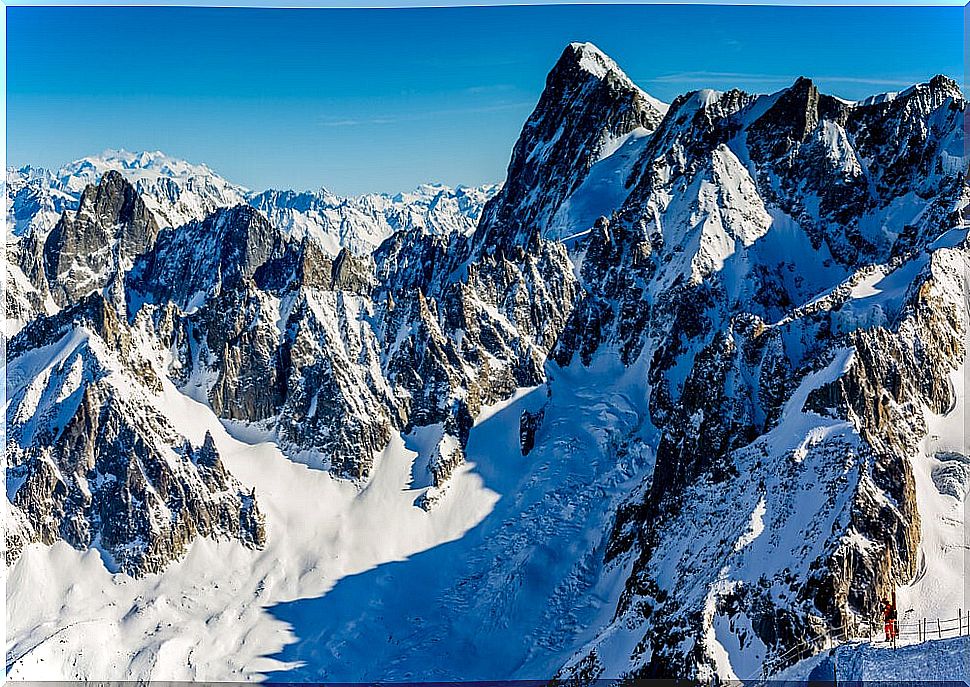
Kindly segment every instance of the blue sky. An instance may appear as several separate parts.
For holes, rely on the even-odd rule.
[[[570,40],[592,41],[613,57],[642,88],[665,101],[689,89],[739,87],[758,92],[778,91],[800,75],[812,76],[824,90],[850,99],[898,88],[941,72],[963,78],[963,7],[852,8],[575,5],[388,9],[63,8],[7,8],[7,164],[54,166],[107,148],[156,149],[209,166],[228,178],[255,189],[327,187],[339,193],[406,190],[424,181],[473,184],[502,179],[517,134],[542,89],[546,73]]]

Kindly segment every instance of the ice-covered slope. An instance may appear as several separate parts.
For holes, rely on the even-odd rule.
[[[543,388],[524,390],[508,401],[486,409],[470,433],[467,464],[456,471],[450,488],[428,512],[413,506],[422,490],[413,486],[418,434],[394,439],[380,457],[366,490],[286,459],[273,444],[232,439],[208,408],[176,394],[170,398],[169,418],[194,443],[210,433],[227,469],[245,483],[259,485],[257,497],[267,521],[266,549],[259,551],[201,539],[163,574],[136,579],[110,575],[94,552],[82,553],[60,544],[51,548],[29,547],[8,577],[8,608],[23,609],[10,618],[8,656],[11,678],[56,679],[114,675],[134,679],[250,680],[265,676],[276,681],[400,679],[464,679],[502,674],[538,677],[554,670],[564,648],[577,645],[577,626],[609,613],[614,588],[598,582],[605,526],[612,501],[649,468],[650,453],[617,457],[612,450],[624,437],[642,431],[643,409],[631,405],[640,395],[634,373],[605,389],[601,385],[615,370],[564,370],[550,404]],[[524,462],[517,445],[520,413],[549,403],[550,440]],[[41,600],[29,590],[41,582],[48,591]]]

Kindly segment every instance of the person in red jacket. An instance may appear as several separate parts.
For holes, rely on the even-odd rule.
[[[884,623],[885,638],[887,642],[893,641],[898,635],[898,629],[896,623],[897,617],[897,613],[895,601],[885,598],[883,605],[883,611],[882,611]]]

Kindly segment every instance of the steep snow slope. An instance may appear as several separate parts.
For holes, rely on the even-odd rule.
[[[609,613],[616,596],[619,569],[604,573],[602,566],[605,527],[611,505],[651,468],[645,443],[639,454],[615,454],[616,446],[631,436],[645,437],[644,410],[636,405],[642,393],[634,374],[619,373],[604,359],[589,369],[553,370],[551,386],[518,393],[510,402],[485,412],[473,429],[467,448],[468,462],[498,499],[483,520],[457,541],[342,581],[325,597],[283,604],[270,613],[292,624],[300,640],[277,656],[295,667],[269,676],[281,681],[486,680],[498,675],[537,680],[552,673],[570,648],[583,641],[586,626]],[[547,422],[533,450],[525,458],[517,451],[520,414],[541,409]],[[403,595],[388,594],[393,589],[409,590]]]
[[[543,388],[522,390],[510,400],[484,411],[470,434],[467,464],[452,477],[452,485],[429,513],[413,505],[421,490],[409,488],[414,452],[396,438],[381,457],[365,490],[285,459],[274,445],[234,440],[208,409],[164,384],[172,421],[193,442],[210,432],[229,470],[247,484],[259,484],[257,496],[267,518],[267,547],[261,553],[204,539],[192,543],[189,554],[162,574],[135,579],[105,570],[96,552],[80,553],[64,545],[28,547],[8,578],[8,661],[10,678],[51,679],[79,678],[237,680],[267,676],[275,680],[465,679],[499,674],[538,678],[554,670],[567,650],[582,641],[586,624],[608,613],[615,602],[617,569],[601,579],[603,534],[612,501],[650,470],[650,454],[616,456],[614,448],[629,436],[644,436],[636,375],[625,375],[604,390],[603,380],[615,378],[616,370],[595,368],[558,371],[551,399]],[[544,408],[550,424],[527,459],[516,447],[520,411]],[[32,591],[40,583],[47,590],[42,600]]]
[[[966,396],[967,367],[966,361],[951,375],[957,401],[945,415],[930,414],[927,420],[928,427],[923,449],[914,461],[916,492],[922,526],[917,576],[898,591],[898,606],[902,622],[915,622],[921,618],[944,619],[957,616],[955,610],[970,607],[970,599],[966,598],[968,552],[970,548],[970,529],[967,516],[970,505],[970,442],[966,436],[967,418]]]
[[[619,137],[607,145],[591,168],[587,176],[559,207],[546,229],[546,237],[558,240],[576,240],[593,226],[597,219],[610,216],[614,211],[622,206],[629,191],[628,182],[635,163],[641,154],[650,131],[641,127]]]

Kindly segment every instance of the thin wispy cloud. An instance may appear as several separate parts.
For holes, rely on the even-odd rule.
[[[512,84],[504,84],[497,84],[473,86],[462,89],[462,94],[474,95],[478,95],[499,93],[503,93],[515,90],[516,87]]]
[[[767,84],[771,85],[788,84],[794,81],[797,76],[793,75],[778,75],[758,73],[707,71],[689,71],[663,75],[644,80],[646,83],[679,84],[692,84],[729,81],[735,82],[739,85],[750,84]],[[815,75],[807,74],[813,80],[823,82],[865,85],[879,87],[907,87],[922,80],[918,77],[882,78],[833,75]]]
[[[359,118],[348,118],[323,116],[319,121],[319,126],[330,127],[345,127],[389,125],[410,122],[424,121],[449,116],[455,116],[490,113],[523,109],[533,106],[535,102],[527,101],[500,103],[489,105],[430,110],[425,112],[417,112]]]
[[[320,121],[321,126],[333,127],[354,126],[361,124],[361,121],[357,119],[327,119],[325,118]]]

